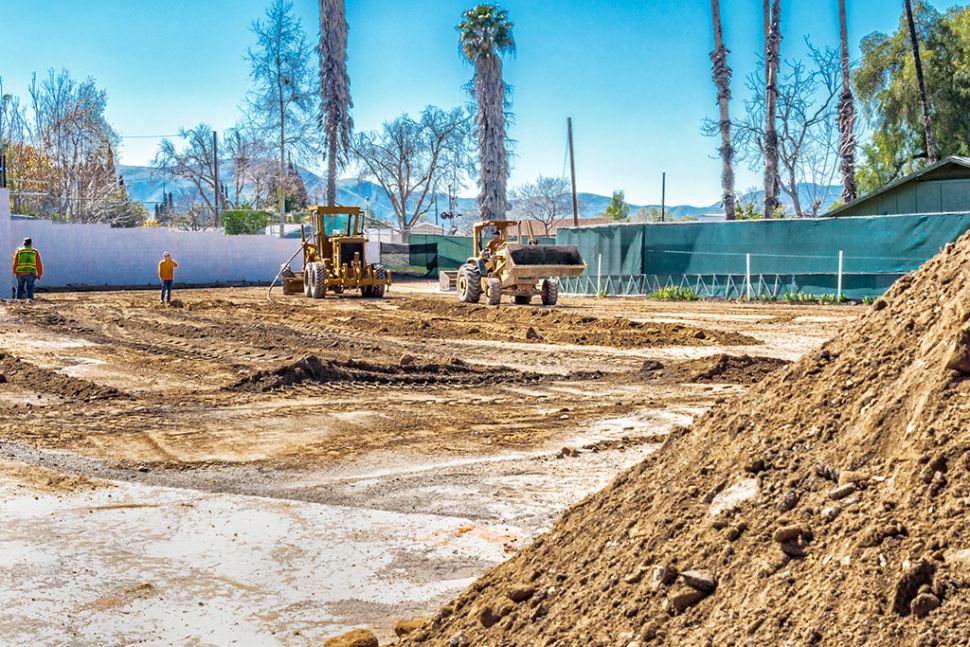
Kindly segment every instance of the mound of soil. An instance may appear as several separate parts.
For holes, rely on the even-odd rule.
[[[127,400],[130,396],[112,387],[102,386],[82,379],[76,378],[51,370],[39,367],[7,354],[0,353],[0,383],[10,382],[18,388],[31,390],[41,394],[63,398],[72,401],[87,401],[123,398]]]
[[[778,358],[764,357],[753,357],[746,355],[736,356],[725,354],[718,354],[713,356],[687,361],[676,366],[671,372],[682,375],[684,381],[695,383],[710,383],[753,384],[762,380],[770,373],[789,364],[789,362]]]
[[[356,360],[322,360],[312,354],[292,363],[288,363],[273,370],[255,372],[232,385],[227,390],[239,392],[264,392],[309,383],[322,384],[345,383],[390,384],[483,384],[491,382],[526,382],[540,380],[539,375],[504,368],[494,369],[479,369],[471,367],[456,358],[447,363],[418,364],[408,355],[397,364],[385,364]]]
[[[970,503],[970,323],[970,233],[912,274],[903,278],[858,321],[820,349],[768,377],[739,398],[714,407],[688,428],[673,434],[659,451],[615,479],[609,487],[570,508],[550,531],[507,562],[488,572],[423,626],[401,639],[407,645],[871,645],[966,645],[970,639],[970,534],[965,523]]]

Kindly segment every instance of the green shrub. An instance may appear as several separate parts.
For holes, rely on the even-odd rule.
[[[702,299],[693,289],[674,286],[667,286],[651,294],[649,298],[665,300],[685,300],[689,301]]]
[[[224,230],[227,235],[245,235],[262,234],[270,222],[271,217],[269,213],[258,211],[247,205],[242,206],[242,207],[222,213],[222,225]]]

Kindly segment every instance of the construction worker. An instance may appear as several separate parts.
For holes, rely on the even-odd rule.
[[[34,287],[35,281],[40,280],[43,274],[43,266],[40,252],[32,247],[32,241],[30,237],[23,239],[23,246],[17,249],[13,257],[12,272],[17,277],[17,285],[16,298],[20,300],[34,300]]]
[[[486,273],[486,262],[491,260],[504,242],[502,231],[496,227],[493,233],[493,237],[482,250],[478,263],[480,273],[483,277]]]
[[[174,281],[174,270],[179,266],[172,258],[167,250],[163,255],[158,267],[158,275],[162,283],[160,297],[160,303],[170,303],[172,286]]]

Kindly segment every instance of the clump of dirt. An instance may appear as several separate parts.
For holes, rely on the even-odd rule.
[[[31,364],[11,355],[0,353],[0,383],[8,382],[17,388],[31,390],[44,395],[64,398],[71,401],[87,401],[117,399],[130,399],[128,395],[114,388],[100,385]]]
[[[752,387],[745,395],[712,408],[689,428],[674,432],[662,448],[620,476],[604,490],[571,507],[549,532],[505,563],[488,572],[428,622],[402,639],[407,645],[839,645],[966,645],[970,630],[970,537],[966,522],[970,500],[970,332],[970,237],[969,233],[911,275],[901,279],[853,325],[823,347]]]
[[[308,383],[327,384],[353,382],[371,384],[484,384],[492,382],[527,382],[540,380],[540,375],[504,368],[474,368],[457,359],[444,363],[419,363],[409,356],[396,364],[387,364],[358,360],[322,360],[314,355],[308,355],[295,362],[285,364],[275,369],[255,372],[226,388],[231,391],[252,392],[264,392]]]
[[[718,354],[713,356],[687,361],[676,366],[673,372],[683,375],[685,381],[696,383],[709,383],[713,382],[737,384],[753,384],[760,381],[772,372],[789,364],[787,361],[777,358],[744,355],[736,356],[725,354]]]

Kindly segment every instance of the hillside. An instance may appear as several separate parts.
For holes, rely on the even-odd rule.
[[[156,169],[151,167],[122,165],[117,168],[125,181],[130,198],[134,201],[144,203],[151,211],[156,203],[161,203],[164,192],[171,192],[176,195],[189,194],[195,189],[189,182],[165,179],[155,175]],[[395,218],[390,202],[380,185],[370,182],[346,178],[338,182],[337,203],[349,205],[364,205],[365,198],[370,200],[370,207],[378,220],[393,222]],[[581,218],[594,217],[603,212],[610,203],[612,197],[588,193],[578,193],[577,197]],[[676,205],[665,205],[666,213],[673,220],[721,212],[720,202],[706,206]],[[301,169],[301,175],[311,201],[320,200],[325,191],[325,180],[308,169]],[[823,212],[839,195],[840,187],[834,186],[827,188],[804,185],[801,192],[805,201],[820,192],[826,196]],[[476,211],[475,198],[457,198],[458,213],[472,214]],[[448,211],[448,196],[442,192],[438,197],[438,213]],[[230,164],[226,161],[222,178],[228,186],[234,182]],[[660,204],[646,205],[630,204],[631,215],[641,208],[655,207],[660,208]],[[791,201],[782,195],[782,202],[791,210]],[[751,194],[760,202],[762,192]],[[434,223],[434,208],[428,221]]]

